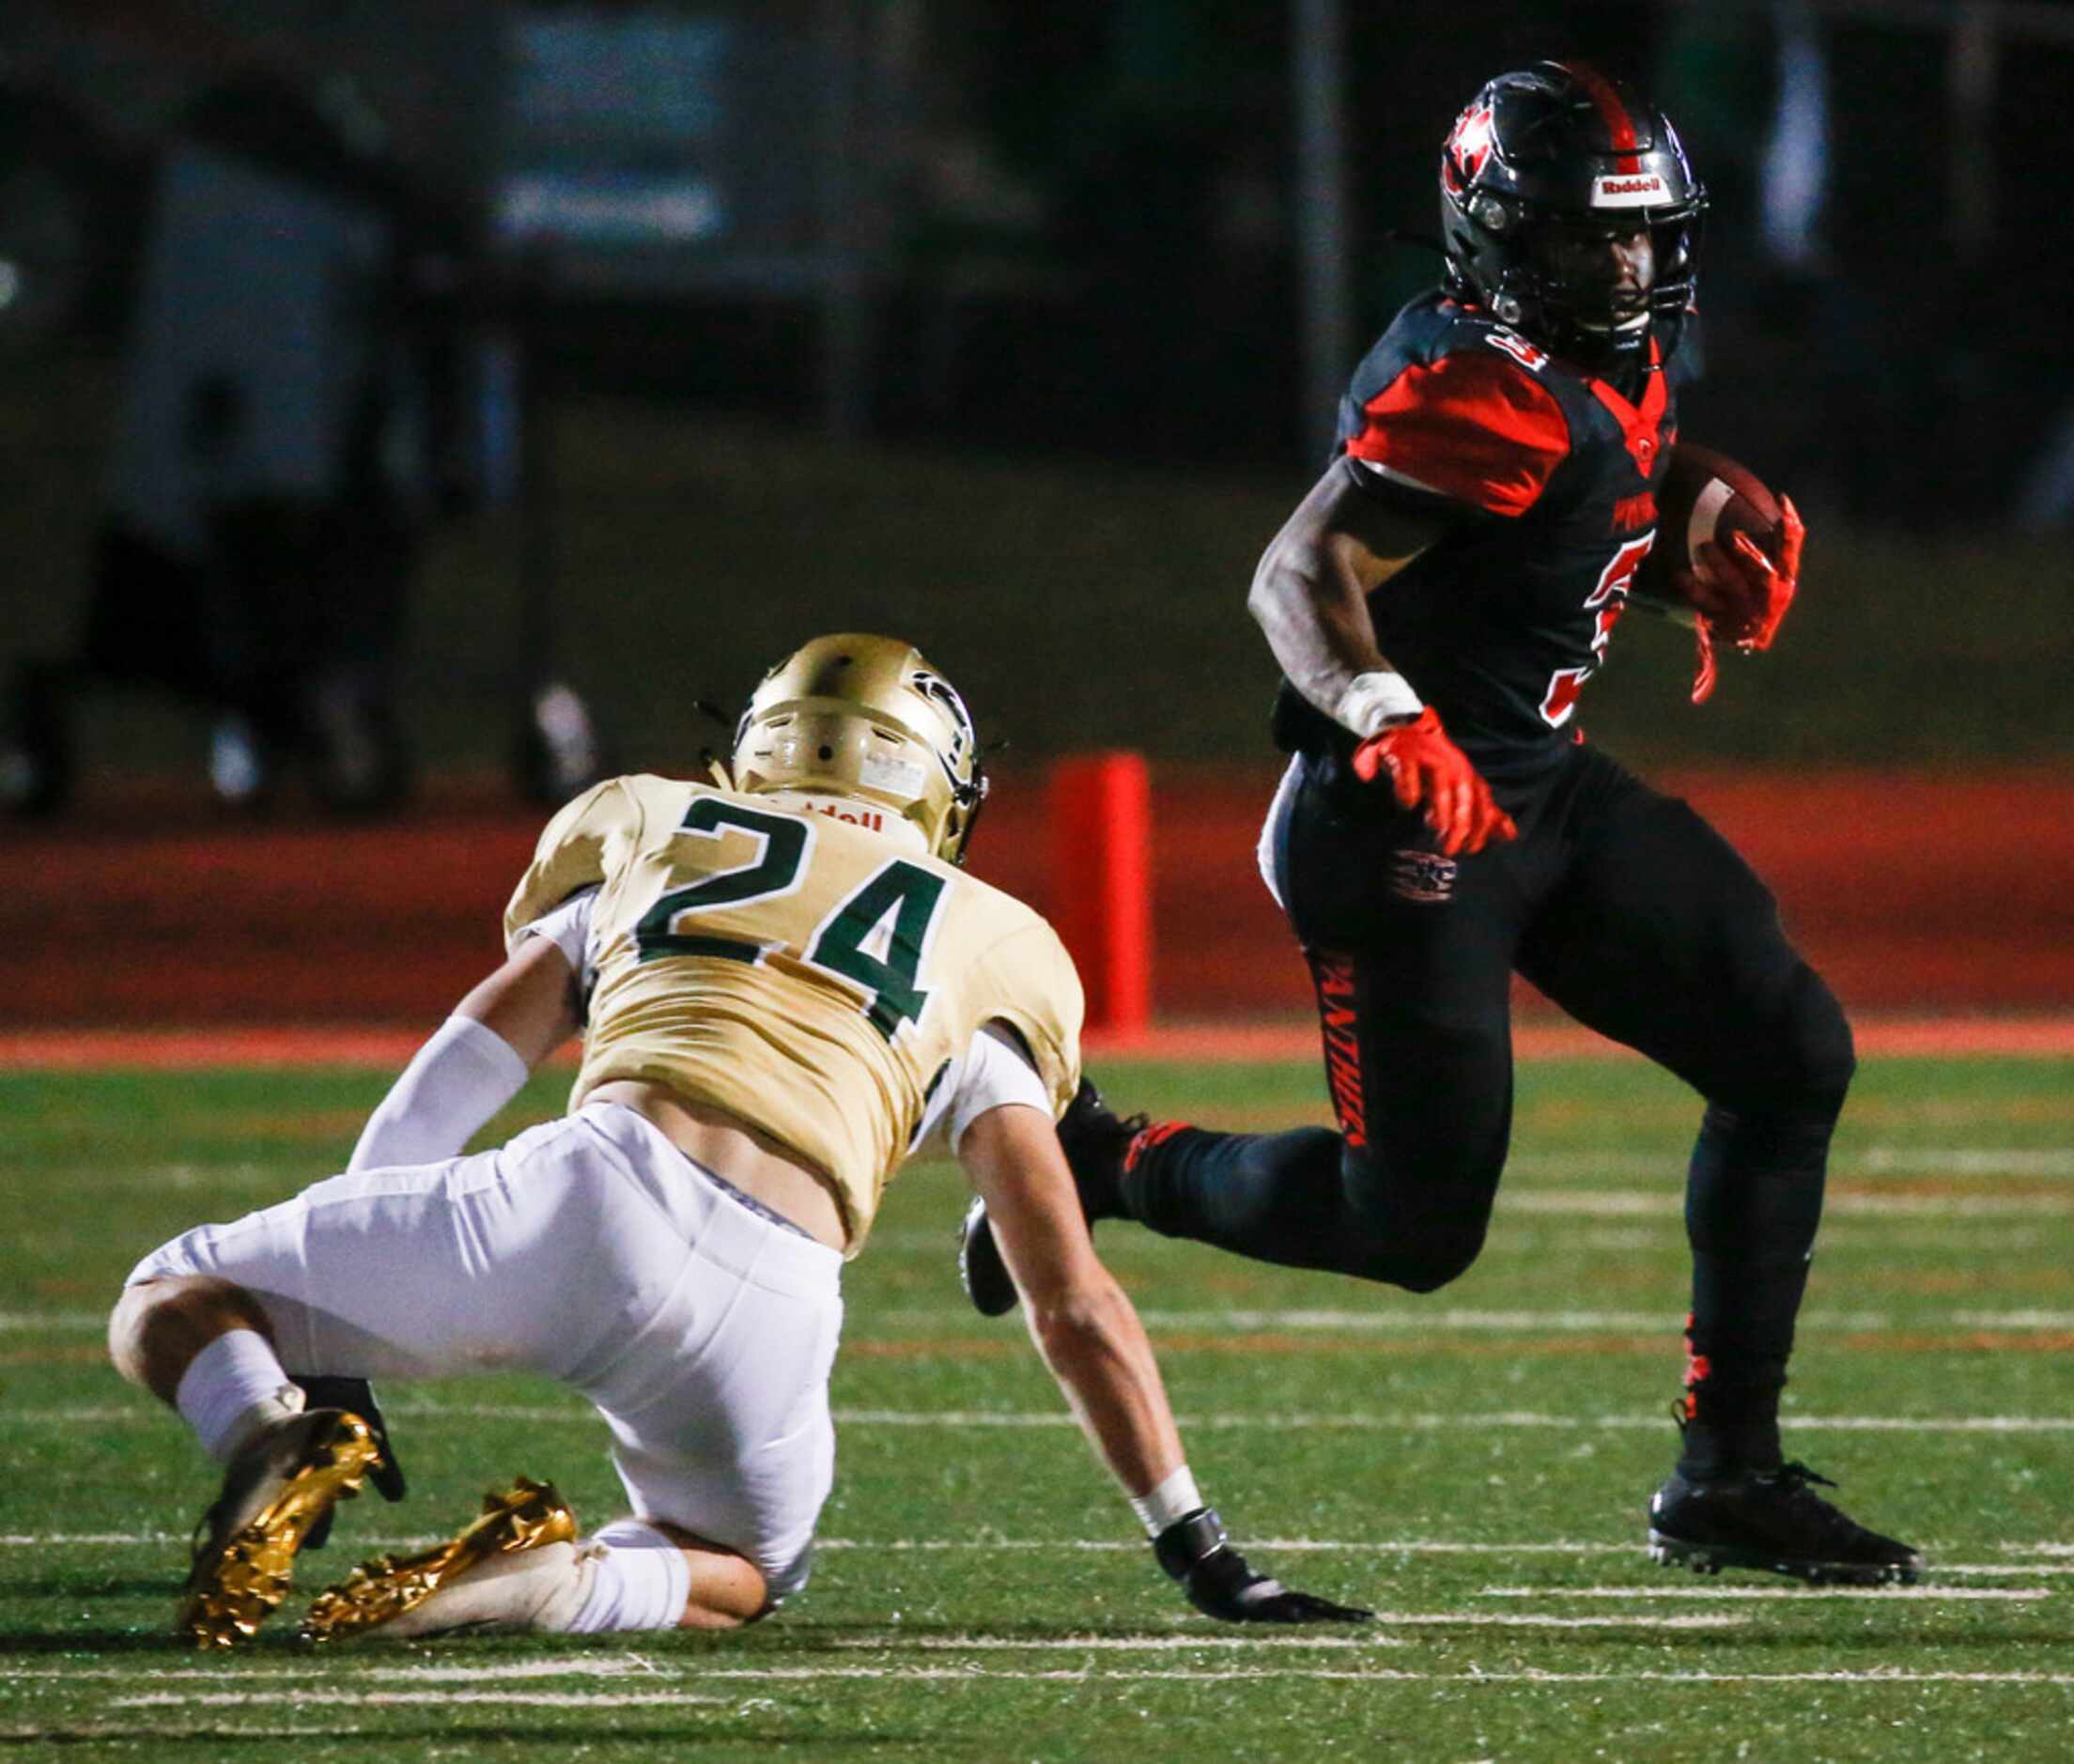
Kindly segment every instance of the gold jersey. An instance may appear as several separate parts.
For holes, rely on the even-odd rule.
[[[633,775],[607,781],[569,802],[549,824],[504,914],[507,943],[577,890],[597,884],[589,950],[596,975],[572,1109],[596,1086],[612,1079],[643,1079],[731,1115],[776,1139],[825,1176],[842,1213],[850,1255],[862,1246],[886,1184],[916,1144],[936,1091],[952,1079],[976,1030],[992,1021],[1011,1027],[1030,1053],[1058,1115],[1078,1085],[1083,991],[1070,958],[1046,921],[1019,902],[948,864],[830,813],[689,781]]]

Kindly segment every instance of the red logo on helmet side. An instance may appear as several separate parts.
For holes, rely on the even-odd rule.
[[[1442,168],[1451,189],[1458,191],[1478,175],[1490,158],[1495,144],[1494,109],[1488,102],[1465,109],[1457,119],[1448,137]]]

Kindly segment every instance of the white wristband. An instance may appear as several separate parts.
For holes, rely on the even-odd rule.
[[[1184,1462],[1146,1495],[1131,1497],[1130,1503],[1151,1539],[1156,1540],[1170,1524],[1204,1507],[1190,1471]]]
[[[1363,740],[1396,723],[1416,720],[1425,706],[1404,675],[1394,672],[1373,671],[1354,675],[1341,694],[1334,713],[1336,720]]]

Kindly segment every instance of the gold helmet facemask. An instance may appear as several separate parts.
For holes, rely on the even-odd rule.
[[[880,635],[839,634],[815,638],[773,668],[757,688],[738,724],[730,768],[735,787],[746,793],[793,791],[882,806],[919,831],[929,853],[958,864],[986,790],[972,720],[957,690],[911,644]]]

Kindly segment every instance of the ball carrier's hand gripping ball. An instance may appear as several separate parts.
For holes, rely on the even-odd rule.
[[[1676,615],[1685,613],[1696,631],[1698,662],[1692,696],[1695,704],[1705,702],[1715,685],[1715,645],[1718,639],[1751,654],[1769,648],[1795,596],[1805,529],[1789,498],[1775,495],[1740,462],[1706,448],[1680,442],[1675,449],[1664,482],[1658,490],[1658,541],[1633,585],[1636,596]]]

